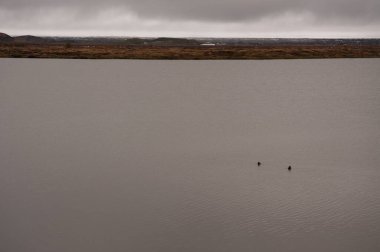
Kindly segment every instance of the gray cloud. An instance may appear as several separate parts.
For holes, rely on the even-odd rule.
[[[0,29],[17,30],[26,29],[44,30],[56,28],[58,32],[65,30],[97,30],[99,34],[104,30],[115,28],[120,32],[123,30],[127,32],[132,29],[149,32],[150,29],[161,30],[165,33],[178,31],[179,33],[184,32],[184,28],[189,29],[187,34],[207,33],[208,28],[211,31],[218,29],[223,36],[223,31],[229,34],[229,29],[239,31],[240,34],[264,31],[270,31],[274,34],[283,31],[293,34],[317,34],[338,32],[350,34],[368,34],[366,36],[379,36],[380,25],[380,0],[237,0],[131,0],[110,0],[106,1],[94,0],[83,0],[79,1],[69,0],[64,1],[52,0],[0,0]]]

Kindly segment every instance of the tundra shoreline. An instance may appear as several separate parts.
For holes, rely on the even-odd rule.
[[[5,43],[0,45],[0,58],[55,58],[78,59],[157,59],[180,60],[214,60],[237,59],[302,59],[325,58],[380,58],[380,45],[279,45],[269,46],[265,45],[261,46],[162,46],[108,45],[82,45],[60,44],[21,44]]]

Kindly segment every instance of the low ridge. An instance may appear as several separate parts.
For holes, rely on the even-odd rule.
[[[14,38],[13,38],[7,34],[3,33],[0,32],[0,42],[10,42],[14,41]]]

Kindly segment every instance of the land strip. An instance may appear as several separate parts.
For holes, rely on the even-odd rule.
[[[57,58],[80,59],[154,59],[193,60],[238,59],[300,59],[323,58],[380,58],[380,45],[292,45],[250,46],[231,46],[227,45],[217,46],[167,46],[103,45],[82,45],[60,44],[25,44],[5,43],[0,45],[0,58]]]

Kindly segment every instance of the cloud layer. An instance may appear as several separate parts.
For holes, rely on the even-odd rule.
[[[111,0],[105,1],[95,0],[67,1],[49,0],[1,0],[0,5],[0,31],[12,34],[60,35],[95,35],[136,36],[190,36],[247,37],[380,37],[380,1],[376,0],[260,0],[194,0],[190,1],[172,0]]]

